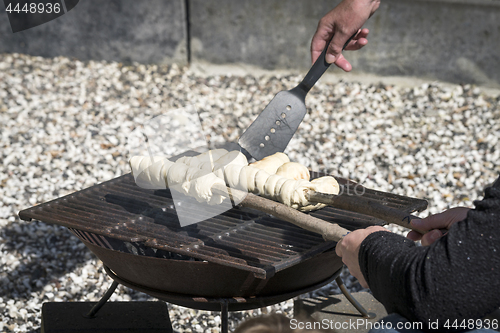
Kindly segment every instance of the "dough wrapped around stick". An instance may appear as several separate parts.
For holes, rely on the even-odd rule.
[[[153,189],[164,189],[167,187],[166,180],[166,176],[169,169],[174,163],[161,156],[155,156],[151,157],[147,156],[135,156],[131,158],[130,163],[136,184],[144,188]]]
[[[228,151],[224,149],[217,149],[213,150],[210,150],[195,156],[186,156],[179,158],[176,162],[185,164],[191,167],[196,167],[202,169],[209,170],[207,169],[213,170],[214,165],[217,160],[228,153]]]
[[[144,188],[153,189],[162,189],[169,188],[176,191],[193,197],[199,202],[205,202],[213,205],[222,203],[225,197],[217,194],[212,194],[212,187],[218,184],[225,186],[224,181],[216,176],[210,171],[204,170],[194,167],[190,167],[183,163],[174,163],[165,158],[142,156],[135,156],[130,159],[129,163],[137,185]]]
[[[270,174],[275,174],[279,167],[286,163],[290,161],[287,155],[283,153],[279,152],[278,152],[274,154],[266,157],[261,160],[255,162],[250,164],[250,166],[258,168],[264,170]]]
[[[309,182],[310,178],[310,173],[308,169],[303,165],[299,163],[295,162],[287,162],[282,165],[277,169],[276,174],[276,175],[280,175],[290,179],[300,180],[301,179],[308,180]]]
[[[339,194],[339,186],[335,178],[328,176],[319,178],[309,181],[309,171],[303,166],[297,163],[287,161],[288,157],[281,152],[268,157],[267,163],[260,163],[261,168],[254,166],[257,162],[249,165],[245,156],[239,151],[227,152],[223,150],[218,150],[213,153],[207,152],[197,159],[191,158],[184,158],[174,163],[165,158],[152,159],[148,157],[133,157],[130,162],[135,179],[156,186],[163,185],[195,198],[200,202],[206,202],[210,204],[217,204],[225,200],[223,196],[213,194],[211,188],[217,184],[251,192],[282,203],[293,208],[303,211],[315,210],[327,206],[324,204],[310,203],[308,199],[308,190],[330,194]],[[267,171],[274,170],[275,174]]]
[[[337,181],[334,177],[330,176],[324,176],[312,180],[311,182],[313,191],[328,194],[332,194],[337,195],[340,191],[340,187]],[[328,205],[321,203],[310,203],[301,207],[300,210],[304,211],[308,211],[317,210],[325,207]]]
[[[231,151],[217,159],[214,164],[213,169],[212,169],[215,175],[224,180],[224,170],[230,165],[234,165],[243,167],[248,165],[248,161],[244,154],[238,151]]]

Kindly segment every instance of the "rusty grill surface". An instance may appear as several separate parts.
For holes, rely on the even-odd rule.
[[[194,258],[233,267],[252,272],[257,278],[269,278],[277,272],[334,247],[336,242],[325,242],[320,235],[305,230],[258,211],[238,208],[234,208],[222,214],[199,223],[181,228],[175,210],[172,197],[169,190],[149,190],[138,187],[130,173],[114,179],[34,207],[22,211],[18,214],[22,220],[34,219],[90,233],[105,236],[93,242],[106,242],[106,236],[126,242],[138,242],[148,247],[169,251]],[[339,224],[351,230],[384,223],[384,221],[360,214],[327,207],[310,214],[326,221]],[[409,212],[424,210],[427,204],[425,200],[414,199],[397,195],[366,189],[363,197],[372,199],[394,208]],[[337,178],[344,187],[344,196],[363,190],[359,185]],[[313,172],[313,178],[323,175]]]

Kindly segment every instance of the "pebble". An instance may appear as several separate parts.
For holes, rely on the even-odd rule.
[[[26,332],[39,330],[43,302],[97,301],[111,284],[100,263],[81,242],[64,228],[36,221],[25,222],[16,217],[19,210],[42,203],[129,172],[130,143],[138,127],[170,110],[196,110],[203,128],[193,143],[208,143],[211,148],[236,140],[278,91],[293,88],[303,76],[292,74],[253,76],[219,75],[203,76],[175,65],[148,65],[93,61],[87,62],[61,57],[49,59],[18,54],[0,54],[0,297],[0,332]],[[429,208],[418,215],[425,216],[456,206],[472,206],[473,201],[482,197],[484,187],[494,181],[500,172],[500,97],[482,93],[480,87],[432,82],[413,87],[340,81],[336,83],[318,83],[309,93],[306,101],[308,112],[286,151],[292,159],[314,170],[352,179],[370,188],[429,200]],[[220,314],[169,305],[172,324],[177,331],[219,332]],[[270,307],[230,314],[230,329],[246,318],[277,310],[291,316],[294,302],[290,300]],[[178,153],[179,142],[189,136],[180,119],[176,126],[164,127],[170,135],[165,149],[168,154]],[[120,286],[112,296],[110,301],[140,301],[153,299],[145,294]],[[351,292],[363,289],[345,268],[341,275]],[[341,292],[333,283],[305,296],[318,296]],[[405,233],[405,228],[388,226],[394,232]]]

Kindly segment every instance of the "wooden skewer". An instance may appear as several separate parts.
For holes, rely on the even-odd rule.
[[[255,209],[272,215],[305,229],[322,235],[325,240],[338,241],[349,232],[347,229],[341,227],[337,224],[327,222],[304,213],[280,203],[249,193],[230,188],[220,185],[216,185],[211,189],[214,193],[226,196],[229,194],[233,200],[238,201],[241,206]]]
[[[253,194],[219,185],[215,185],[212,189],[215,193],[225,196],[229,195],[232,200],[239,202],[241,206],[255,209],[272,215],[305,229],[322,235],[324,239],[329,240],[338,241],[344,237],[349,231],[336,224],[324,221],[275,201],[264,198]],[[309,200],[313,202],[326,204],[333,207],[374,217],[390,223],[396,224],[424,234],[428,232],[414,227],[410,224],[410,220],[419,218],[406,212],[383,205],[375,201],[364,198],[360,196],[352,197],[341,195],[326,194],[321,192],[309,191]],[[449,230],[442,229],[443,234]]]
[[[409,222],[413,219],[419,219],[419,218],[406,212],[383,205],[375,201],[364,198],[360,196],[353,197],[345,195],[341,195],[327,194],[313,191],[309,191],[309,200],[313,202],[326,204],[333,207],[371,216],[385,221],[388,223],[393,223],[416,231],[422,234],[427,232],[413,227]]]

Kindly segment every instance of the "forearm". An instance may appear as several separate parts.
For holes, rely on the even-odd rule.
[[[389,314],[395,312],[400,314],[411,320],[418,320],[413,313],[413,308],[418,302],[407,287],[413,287],[412,278],[416,265],[409,265],[408,262],[417,262],[426,254],[423,253],[424,248],[418,248],[413,241],[393,233],[387,233],[379,232],[370,235],[364,240],[361,246],[359,254],[359,262],[361,271],[369,287],[374,295],[386,308]]]
[[[449,233],[430,246],[415,246],[413,242],[395,234],[374,233],[368,236],[362,243],[359,254],[360,268],[375,297],[381,301],[389,312],[397,312],[411,320],[426,322],[430,320],[439,320],[441,326],[448,319],[463,319],[480,318],[500,305],[500,301],[494,291],[500,290],[500,260],[497,252],[500,242],[500,237],[495,227],[500,221],[500,180],[493,187],[486,190],[485,199],[476,203],[476,209],[470,211],[466,219],[453,225]]]

